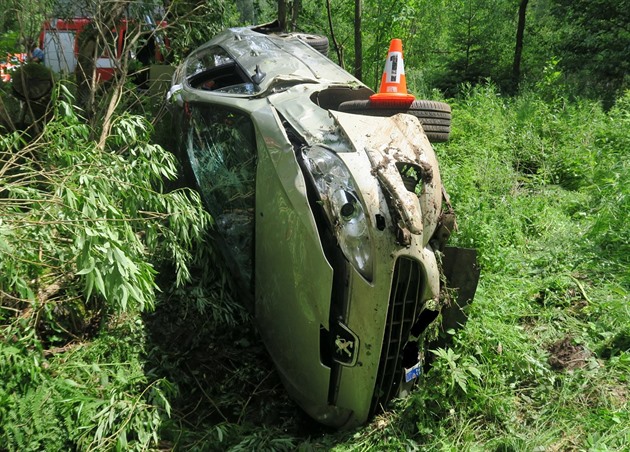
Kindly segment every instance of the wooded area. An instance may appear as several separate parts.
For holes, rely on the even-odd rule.
[[[77,7],[93,12],[93,23],[79,42],[77,69],[61,78],[34,62],[13,71],[13,83],[0,83],[0,449],[5,450],[504,450],[624,450],[630,448],[630,310],[630,2],[626,0],[322,0],[108,1],[0,0],[0,55],[29,52],[45,21]],[[181,170],[173,155],[165,93],[138,88],[142,66],[133,58],[157,32],[138,19],[148,13],[165,26],[164,65],[174,65],[223,28],[278,21],[285,30],[328,36],[331,59],[376,90],[390,39],[402,38],[408,87],[418,98],[448,101],[454,114],[450,142],[436,145],[442,176],[458,215],[459,233],[453,236],[455,244],[478,249],[483,275],[467,327],[455,335],[453,348],[430,351],[436,361],[412,395],[356,432],[330,432],[310,423],[286,395],[244,307],[230,285],[228,273],[206,232],[212,223],[197,194],[178,181]],[[130,18],[119,69],[108,84],[96,84],[94,55],[113,46],[121,18]],[[28,77],[50,81],[51,91],[36,99],[19,91]]]

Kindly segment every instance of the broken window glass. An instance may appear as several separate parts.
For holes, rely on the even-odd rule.
[[[230,55],[223,49],[219,47],[212,47],[190,59],[186,64],[186,75],[189,77],[201,72],[203,72],[226,65],[234,64],[234,61]]]
[[[191,107],[191,116],[187,147],[188,156],[198,189],[206,205],[216,222],[215,226],[225,243],[224,249],[227,253],[226,259],[233,260],[244,280],[251,285],[252,281],[253,265],[256,153],[254,126],[250,118],[242,113],[215,106],[196,105]]]

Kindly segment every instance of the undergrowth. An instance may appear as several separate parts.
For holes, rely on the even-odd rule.
[[[73,116],[72,109],[59,111],[35,146],[18,135],[2,136],[3,159],[1,215],[0,444],[6,450],[514,450],[624,450],[630,448],[628,376],[630,372],[630,279],[629,156],[630,93],[619,99],[609,112],[592,102],[542,98],[532,91],[517,98],[502,98],[491,85],[468,88],[460,98],[449,101],[454,109],[451,142],[437,147],[443,179],[458,216],[459,231],[451,237],[454,244],[478,249],[482,275],[467,326],[453,337],[452,348],[429,351],[434,357],[432,369],[420,377],[416,391],[356,431],[334,432],[312,423],[288,398],[243,304],[231,289],[211,239],[202,233],[208,222],[196,196],[186,190],[165,190],[160,181],[177,175],[172,157],[148,141],[149,126],[137,117],[121,116],[106,148],[99,148]]]
[[[18,132],[0,136],[0,371],[0,447],[4,450],[144,450],[157,443],[162,414],[170,412],[170,383],[145,370],[146,333],[140,314],[155,307],[156,268],[170,268],[175,285],[190,279],[189,267],[196,244],[202,242],[209,219],[195,193],[188,190],[165,190],[165,182],[178,176],[174,156],[150,141],[151,127],[142,117],[125,114],[116,117],[104,142],[93,141],[91,128],[78,118],[69,91],[60,86],[49,121],[41,134],[31,136]]]

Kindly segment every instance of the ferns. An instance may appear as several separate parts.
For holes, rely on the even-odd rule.
[[[164,379],[148,381],[141,356],[145,340],[142,324],[137,321],[120,319],[124,322],[112,330],[106,331],[92,342],[74,346],[62,353],[45,358],[42,353],[33,353],[34,337],[25,336],[16,346],[0,344],[0,442],[10,450],[67,450],[77,447],[82,450],[104,449],[133,450],[145,450],[149,445],[157,443],[157,434],[163,415],[169,415],[170,407],[167,396],[172,389]]]
[[[63,426],[63,422],[58,411],[60,406],[56,401],[59,396],[54,387],[49,384],[45,384],[30,390],[21,398],[14,393],[10,396],[12,408],[3,422],[6,429],[6,447],[12,450],[60,450],[67,449],[71,444],[67,441],[68,436]]]

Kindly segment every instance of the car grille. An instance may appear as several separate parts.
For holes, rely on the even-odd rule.
[[[383,407],[396,395],[402,379],[403,363],[403,349],[407,341],[410,330],[416,319],[420,303],[421,285],[421,266],[417,261],[407,258],[399,258],[396,263],[393,275],[391,292],[381,356],[371,409],[371,414]]]

